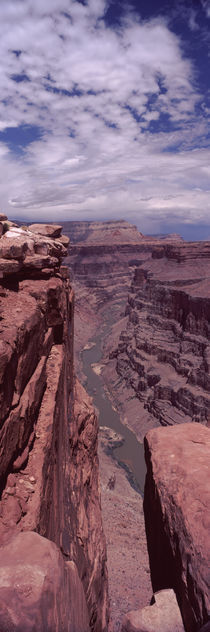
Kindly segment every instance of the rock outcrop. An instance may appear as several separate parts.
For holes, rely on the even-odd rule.
[[[1,488],[0,513],[0,544],[5,547],[21,532],[22,540],[28,531],[34,531],[55,543],[66,561],[74,562],[84,590],[90,628],[96,632],[106,629],[108,612],[106,558],[105,542],[102,528],[98,480],[97,437],[97,420],[90,402],[76,384],[76,404],[74,399],[73,348],[74,298],[67,268],[61,265],[62,259],[66,254],[67,239],[62,240],[60,227],[40,227],[20,228],[2,219],[2,236],[0,240],[0,294],[1,298],[0,315],[1,339],[0,378],[0,484]],[[24,630],[24,626],[18,618],[11,630]],[[75,597],[73,621],[80,603]],[[73,622],[71,628],[63,626],[62,630],[77,631]],[[71,595],[75,595],[73,579]],[[4,626],[0,616],[0,630]]]
[[[152,584],[154,592],[167,588],[173,588],[176,594],[186,632],[196,632],[210,620],[209,570],[210,566],[209,528],[210,522],[209,508],[210,504],[209,481],[210,455],[210,441],[209,430],[198,423],[191,423],[177,426],[150,430],[145,439],[145,450],[147,466],[147,473],[144,500],[144,506],[148,547],[150,562]]]

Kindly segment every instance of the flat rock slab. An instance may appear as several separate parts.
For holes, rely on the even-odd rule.
[[[28,230],[34,233],[36,233],[53,238],[59,237],[61,235],[62,227],[63,226],[52,224],[42,224],[36,223],[38,224],[33,224],[28,226]]]
[[[154,429],[149,431],[145,439],[145,448],[147,467],[147,473],[144,500],[144,506],[147,538],[153,589],[155,592],[164,588],[174,588],[187,632],[195,632],[210,619],[210,595],[209,591],[210,575],[210,539],[209,535],[210,517],[209,509],[210,505],[210,430],[196,422],[172,427]]]
[[[122,632],[184,632],[184,628],[179,608],[177,603],[176,596],[173,590],[169,589],[158,592],[154,595],[155,603],[140,610],[136,611],[132,611],[125,616],[122,627]]]

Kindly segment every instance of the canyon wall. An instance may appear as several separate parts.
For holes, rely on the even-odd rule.
[[[128,320],[126,327],[119,337],[119,344],[110,354],[110,358],[116,358],[116,370],[120,378],[135,395],[143,405],[144,409],[161,425],[170,425],[194,420],[209,426],[210,420],[210,379],[209,374],[210,342],[210,291],[209,287],[210,267],[210,243],[190,244],[153,246],[151,257],[135,271],[126,309]]]
[[[183,631],[183,626],[172,589],[175,590],[186,631],[195,632],[209,624],[208,533],[209,521],[208,517],[209,497],[208,484],[209,456],[210,394],[209,369],[210,348],[209,344],[210,328],[210,242],[187,243],[173,234],[161,240],[140,235],[123,222],[118,224],[117,233],[115,223],[99,225],[77,226],[68,262],[72,268],[80,315],[76,333],[78,351],[99,332],[103,335],[103,320],[109,323],[100,366],[101,375],[113,404],[120,413],[121,420],[133,430],[140,442],[147,432],[145,443],[148,472],[146,482],[144,505],[152,584],[158,606],[128,613],[122,627],[123,631],[130,632],[154,629],[171,631],[172,612],[171,607],[173,601],[174,629]],[[88,314],[89,324],[84,334],[84,324]],[[100,234],[100,244],[95,238]]]
[[[119,411],[124,422],[131,426],[141,441],[147,429],[160,425],[167,425],[195,420],[208,425],[210,420],[209,336],[210,332],[210,292],[209,288],[210,268],[210,242],[185,242],[175,235],[170,235],[163,239],[145,237],[133,226],[123,222],[97,222],[73,222],[73,242],[67,262],[71,267],[76,289],[77,306],[76,350],[80,350],[101,326],[104,316],[110,320],[110,330],[104,345],[104,362],[102,373],[112,401]],[[88,324],[84,336],[84,320],[88,312]],[[65,230],[70,230],[71,223],[66,223]]]
[[[73,347],[74,297],[70,282],[68,269],[62,265],[62,259],[67,253],[68,238],[61,236],[61,226],[32,225],[27,228],[19,228],[0,216],[0,262],[1,328],[0,389],[1,411],[0,446],[0,479],[1,489],[0,512],[0,540],[5,568],[0,581],[0,630],[32,630],[35,620],[40,630],[62,630],[70,632],[93,630],[97,632],[107,629],[108,607],[106,559],[106,549],[102,527],[98,480],[97,436],[97,419],[89,399],[73,376]],[[33,540],[33,531],[37,534],[36,546],[43,582],[40,586],[41,612],[47,611],[41,622],[38,605],[28,628],[21,617],[21,602],[24,592],[36,596],[37,585],[25,575],[24,569],[28,562],[30,544]],[[52,587],[52,604],[47,602],[43,592],[46,582]],[[55,575],[47,560],[55,557]],[[69,596],[69,615],[65,600]],[[59,568],[60,580],[55,578]],[[14,603],[11,609],[11,595]],[[79,615],[81,603],[81,620]]]

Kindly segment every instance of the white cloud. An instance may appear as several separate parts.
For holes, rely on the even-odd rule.
[[[28,144],[22,156],[13,156],[2,143],[0,179],[2,204],[9,215],[53,219],[126,217],[147,227],[154,215],[156,219],[175,213],[194,221],[196,212],[201,213],[204,221],[209,217],[209,202],[205,191],[208,185],[208,175],[204,168],[209,162],[208,149],[201,149],[191,154],[189,150],[199,135],[205,136],[205,117],[195,120],[194,110],[201,97],[195,90],[193,65],[183,55],[181,42],[162,19],[143,22],[131,13],[116,30],[106,27],[103,17],[108,3],[103,0],[90,0],[86,6],[76,1],[70,0],[1,0],[0,56],[4,63],[0,70],[1,92],[0,115],[0,130],[21,125],[35,125],[41,128],[42,137]],[[177,125],[177,130],[173,132],[153,134],[150,126],[161,120],[161,116],[166,116]],[[170,148],[183,145],[182,152],[173,153]],[[21,75],[24,80],[19,82],[12,80],[14,75]]]

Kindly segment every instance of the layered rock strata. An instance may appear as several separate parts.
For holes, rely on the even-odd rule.
[[[76,290],[78,314],[76,332],[77,358],[80,350],[100,332],[103,338],[103,320],[105,316],[107,333],[100,370],[113,405],[118,409],[123,423],[128,424],[141,442],[148,429],[157,426],[180,425],[193,419],[205,425],[209,424],[210,407],[209,374],[209,337],[210,303],[209,285],[210,273],[210,242],[186,243],[177,236],[169,235],[164,239],[146,238],[128,224],[118,222],[117,236],[115,223],[75,223],[73,242],[68,263],[72,268]],[[116,580],[109,558],[111,601],[115,602]],[[115,619],[114,606],[112,612],[114,631],[119,625],[119,617]],[[135,597],[134,609],[138,601],[138,590],[133,582]],[[131,578],[127,567],[127,582],[133,581],[131,568]],[[142,569],[141,582],[145,581]],[[126,592],[121,599],[124,605]],[[117,552],[118,545],[117,540],[114,545]],[[155,590],[163,587],[158,585]]]
[[[69,270],[61,265],[62,259],[66,254],[67,239],[61,237],[61,226],[32,225],[21,229],[2,219],[2,236],[0,240],[1,349],[0,370],[0,399],[1,403],[0,428],[0,481],[1,489],[0,512],[0,543],[5,546],[20,532],[34,531],[55,543],[62,553],[64,560],[75,562],[84,592],[88,613],[90,629],[98,632],[106,629],[108,608],[107,591],[106,553],[102,526],[98,482],[97,438],[97,420],[90,402],[76,385],[76,407],[74,412],[73,343],[73,326],[74,298],[69,279]],[[73,622],[71,628],[60,628],[73,632],[75,628]],[[20,622],[10,630],[19,630]],[[75,600],[74,609],[78,608],[79,601]]]
[[[181,612],[186,632],[195,632],[210,621],[210,597],[209,588],[210,548],[209,531],[210,517],[209,513],[210,501],[209,485],[210,443],[209,430],[198,423],[191,423],[178,426],[150,430],[145,439],[145,449],[147,465],[147,473],[144,500],[144,506],[148,547],[150,562],[152,584],[154,592],[167,588],[174,588]]]
[[[139,402],[150,425],[152,416],[156,424],[167,425],[177,424],[193,420],[209,425],[210,421],[210,381],[209,372],[210,342],[210,292],[209,288],[210,270],[210,242],[197,244],[167,245],[156,245],[152,250],[151,256],[135,271],[134,278],[128,298],[126,310],[128,321],[124,330],[120,333],[118,346],[110,352],[110,359],[115,359],[117,373],[122,383],[128,390],[128,397],[133,393]]]

